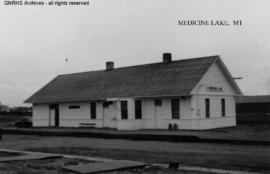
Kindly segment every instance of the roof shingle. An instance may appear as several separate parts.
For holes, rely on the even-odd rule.
[[[195,86],[208,69],[220,56],[211,56],[200,58],[188,59],[173,61],[169,64],[157,63],[133,66],[127,67],[117,68],[108,71],[104,70],[86,72],[73,74],[59,75],[29,98],[24,102],[29,103],[49,103],[60,102],[83,101],[87,101],[100,99],[124,97],[140,97],[163,96],[177,96],[190,95],[190,93]]]

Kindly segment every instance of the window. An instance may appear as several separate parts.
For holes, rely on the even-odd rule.
[[[180,117],[180,110],[179,103],[179,99],[172,99],[171,101],[171,105],[172,119],[179,119]]]
[[[226,113],[226,111],[225,106],[226,108],[225,100],[223,97],[221,100],[221,113],[222,117],[225,117]]]
[[[209,118],[210,116],[210,100],[211,99],[207,98],[205,100],[205,114],[206,118]]]
[[[141,100],[135,100],[135,119],[142,119],[142,104]]]
[[[81,107],[78,105],[71,105],[70,104],[69,109],[79,109]]]
[[[90,107],[91,119],[96,119],[96,103],[92,102],[91,104],[90,102]]]
[[[162,104],[162,100],[160,99],[155,99],[154,103],[155,101],[155,106],[161,106]]]
[[[121,101],[121,119],[127,119],[128,118],[128,114],[127,101]]]

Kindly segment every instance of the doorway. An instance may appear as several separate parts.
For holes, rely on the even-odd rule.
[[[59,104],[53,104],[49,106],[49,126],[52,127],[59,127]]]

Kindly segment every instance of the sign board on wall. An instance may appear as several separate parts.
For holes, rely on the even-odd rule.
[[[212,92],[223,92],[223,88],[221,87],[212,86],[208,86],[207,88],[206,86],[207,91]]]

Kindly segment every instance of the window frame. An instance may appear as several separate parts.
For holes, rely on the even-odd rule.
[[[142,100],[135,100],[134,104],[135,106],[135,110],[134,108],[135,112],[135,119],[142,119]]]
[[[124,100],[122,101],[120,101],[121,111],[121,119],[123,120],[127,120],[128,118],[128,101]]]
[[[226,102],[225,98],[221,98],[221,116],[224,117],[226,116]]]
[[[206,119],[210,118],[210,98],[205,98],[205,118],[208,118]]]
[[[180,99],[178,99],[174,98],[176,99],[171,99],[171,118],[176,120],[179,119],[180,119]]]
[[[80,105],[69,105],[68,108],[71,109],[80,109]]]
[[[155,99],[154,101],[154,105],[157,106],[162,106],[162,99]]]
[[[90,119],[96,119],[97,118],[96,107],[96,103],[95,102],[91,102],[90,105]]]

